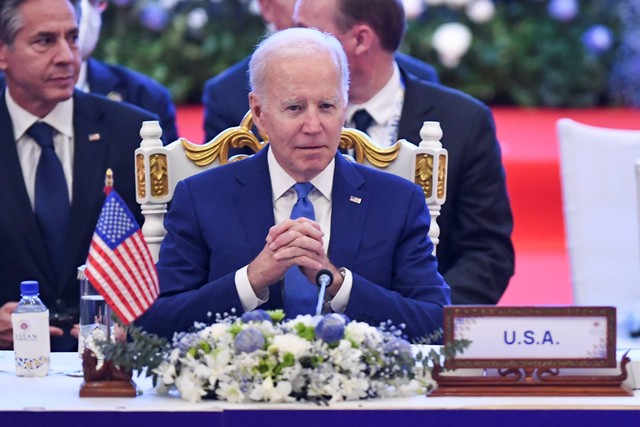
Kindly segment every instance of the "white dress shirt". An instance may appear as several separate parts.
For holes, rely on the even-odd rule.
[[[73,98],[59,103],[48,115],[41,119],[20,107],[11,97],[8,87],[5,93],[6,104],[12,121],[14,137],[16,138],[16,147],[26,187],[33,209],[35,205],[35,183],[37,167],[42,149],[35,140],[25,133],[37,121],[45,122],[54,128],[54,149],[60,160],[62,165],[67,184],[70,203],[72,198],[73,172],[73,156],[74,152],[73,135]]]
[[[332,160],[330,164],[319,174],[309,182],[314,186],[307,199],[314,205],[315,220],[324,232],[323,243],[325,254],[328,250],[330,237],[332,204],[331,200],[335,160]],[[272,195],[275,223],[278,224],[290,218],[291,211],[297,199],[297,194],[293,186],[297,182],[286,173],[278,163],[269,147],[267,152],[269,171],[272,188]],[[236,288],[239,294],[243,307],[247,311],[253,310],[267,301],[269,297],[268,291],[263,295],[256,295],[251,287],[247,273],[247,265],[236,272],[235,278]],[[352,274],[347,270],[342,286],[331,302],[331,309],[336,312],[344,312],[349,299],[352,283]]]
[[[397,140],[399,120],[401,116],[404,99],[404,86],[399,69],[395,61],[393,65],[394,71],[390,79],[382,89],[370,99],[364,103],[360,104],[349,104],[346,110],[347,126],[355,128],[355,124],[353,121],[353,116],[355,112],[361,109],[365,109],[372,117],[373,121],[370,127],[368,128],[367,133],[377,144],[383,147],[387,147],[393,145]]]

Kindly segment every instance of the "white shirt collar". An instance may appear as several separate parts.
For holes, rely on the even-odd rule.
[[[90,92],[90,89],[88,79],[88,68],[87,61],[83,60],[81,63],[78,79],[75,86],[78,89],[84,92]]]
[[[5,98],[13,126],[14,136],[18,141],[32,125],[39,120],[48,124],[60,133],[70,138],[73,138],[73,97],[58,103],[48,115],[41,119],[24,109],[15,102],[10,94],[8,86],[5,94]]]
[[[287,192],[296,182],[278,163],[269,146],[268,157],[268,163],[272,189],[272,196],[274,202]],[[326,168],[310,181],[317,190],[329,201],[331,201],[332,188],[335,165],[335,159],[334,157]]]
[[[365,109],[372,117],[377,125],[384,125],[390,121],[394,113],[395,103],[388,101],[396,99],[398,93],[403,90],[403,84],[398,66],[396,62],[393,63],[393,73],[390,79],[382,89],[370,99],[364,103],[360,104],[348,104],[346,111],[346,115],[350,123],[354,113],[361,109]]]

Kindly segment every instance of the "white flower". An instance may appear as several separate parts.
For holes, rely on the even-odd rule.
[[[350,322],[345,329],[345,337],[354,342],[358,344],[362,344],[366,340],[370,340],[374,346],[382,342],[383,338],[379,330],[366,323],[360,322]]]
[[[293,401],[295,399],[288,397],[292,390],[292,386],[290,382],[286,381],[279,381],[275,387],[273,381],[270,377],[266,377],[262,383],[254,385],[253,389],[249,396],[250,399],[256,401],[267,401],[276,403],[279,402]]]
[[[187,16],[187,24],[191,29],[195,30],[199,30],[205,26],[208,22],[208,15],[205,9],[201,7],[199,7],[192,10]]]
[[[227,336],[230,341],[231,339],[228,325],[224,323],[216,323],[203,329],[199,334],[204,340],[211,341],[217,341],[222,339]]]
[[[222,382],[219,386],[217,390],[217,394],[218,398],[234,403],[239,403],[244,401],[245,397],[241,390],[236,381],[231,380],[227,382]]]
[[[467,51],[471,44],[472,36],[471,32],[468,27],[460,23],[454,22],[441,24],[434,32],[432,40],[432,45],[438,53],[441,62],[448,68],[455,68],[459,63],[461,58]]]
[[[342,383],[341,391],[344,396],[345,400],[353,400],[362,399],[367,396],[367,391],[369,387],[369,383],[366,378],[358,377],[346,377]]]
[[[273,337],[273,346],[281,353],[292,353],[295,358],[298,359],[303,356],[308,355],[309,351],[311,347],[311,343],[308,341],[295,335],[288,334],[286,335],[277,335]]]
[[[466,13],[470,20],[476,23],[480,24],[485,23],[491,20],[495,14],[495,3],[491,0],[477,0],[467,5],[466,9]]]
[[[174,384],[176,376],[175,364],[170,362],[164,361],[153,371],[158,374],[160,378],[162,384],[166,385],[170,385]]]
[[[403,0],[403,3],[406,17],[409,19],[414,18],[420,15],[425,10],[426,6],[424,0]]]
[[[202,384],[198,381],[196,377],[191,374],[185,372],[181,372],[180,376],[177,377],[175,382],[176,386],[180,392],[181,398],[188,401],[193,402],[201,401],[202,397],[206,395],[206,391],[203,389]]]

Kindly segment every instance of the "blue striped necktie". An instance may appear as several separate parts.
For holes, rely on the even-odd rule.
[[[301,272],[298,266],[293,266],[285,272],[284,283],[284,308],[287,318],[293,318],[300,314],[314,314],[317,300],[317,287],[312,285],[306,277]],[[315,220],[314,206],[307,197],[313,188],[312,183],[297,183],[293,186],[297,193],[298,198],[292,209],[290,218],[293,219],[304,217]]]
[[[54,149],[53,138],[53,128],[44,122],[37,122],[28,129],[26,133],[38,143],[42,150],[36,171],[35,190],[35,217],[45,242],[46,248],[55,270],[58,280],[61,263],[64,258],[64,245],[66,232],[68,227],[70,207],[68,189],[62,165]]]

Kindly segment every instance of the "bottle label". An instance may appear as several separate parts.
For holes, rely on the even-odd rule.
[[[14,344],[16,366],[16,374],[23,376],[45,376],[49,370],[50,352],[49,313],[47,310],[42,312],[18,313],[12,313],[12,320]]]

